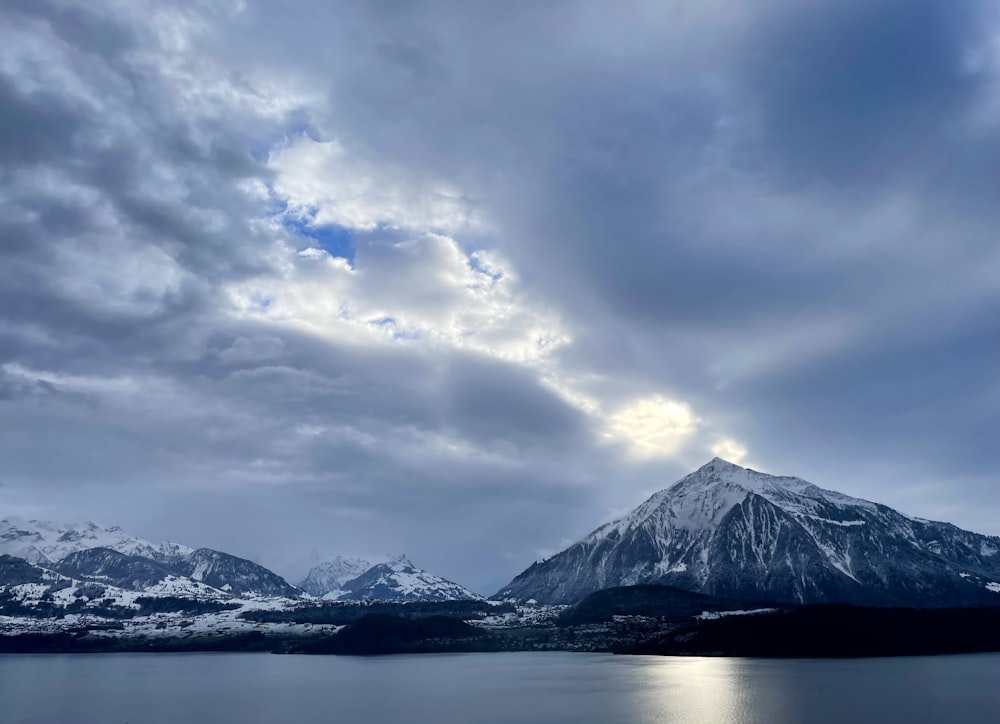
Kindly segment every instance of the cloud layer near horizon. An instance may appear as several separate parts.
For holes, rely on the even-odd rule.
[[[1000,408],[1000,205],[1000,23],[990,2],[668,3],[417,3],[64,2],[13,0],[0,9],[0,473],[0,511],[36,517],[101,519],[148,537],[167,537],[253,557],[293,577],[326,555],[404,550],[418,563],[488,593],[524,567],[718,454],[983,532],[997,533]]]

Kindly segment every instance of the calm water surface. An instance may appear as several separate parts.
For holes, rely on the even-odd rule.
[[[766,660],[719,658],[668,658],[556,653],[514,653],[404,656],[376,658],[282,656],[263,654],[149,654],[0,656],[0,724],[162,724],[180,722],[236,722],[240,724],[338,722],[425,722],[437,724],[568,722],[578,723],[757,722],[770,724],[844,722],[1000,722],[1000,654],[855,660]]]

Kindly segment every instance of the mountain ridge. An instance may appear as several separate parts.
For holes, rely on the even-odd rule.
[[[120,526],[103,526],[90,521],[74,524],[32,519],[28,520],[15,516],[0,519],[0,554],[10,554],[36,564],[54,564],[72,553],[93,548],[106,548],[127,555],[144,557],[160,563],[175,561],[194,552],[194,548],[168,541],[157,544],[125,533]]]
[[[66,579],[140,593],[167,592],[196,597],[216,596],[299,599],[307,595],[326,600],[477,600],[483,598],[458,584],[418,568],[403,554],[378,557],[374,562],[360,558],[336,558],[312,569],[303,582],[309,588],[293,586],[280,575],[253,561],[210,548],[195,548],[171,542],[156,544],[127,534],[118,526],[104,526],[91,522],[73,524],[8,517],[0,520],[0,555],[10,555]],[[0,590],[7,584],[0,578]]]

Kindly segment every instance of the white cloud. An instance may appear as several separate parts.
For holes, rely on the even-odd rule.
[[[420,231],[438,231],[448,233],[477,226],[473,207],[461,192],[438,179],[424,177],[408,169],[370,163],[352,154],[337,140],[320,142],[302,135],[270,153],[268,166],[277,173],[273,185],[274,192],[287,202],[291,214],[310,216],[316,225],[335,224],[346,228],[370,231],[381,226]]]
[[[286,246],[275,275],[233,284],[227,289],[236,315],[300,328],[334,341],[353,344],[387,343],[433,345],[473,350],[502,360],[525,364],[534,364],[571,339],[556,314],[526,299],[507,263],[491,252],[479,251],[467,255],[453,238],[435,234],[421,234],[401,242],[377,244],[359,252],[353,268],[346,260],[313,248],[298,253]]]

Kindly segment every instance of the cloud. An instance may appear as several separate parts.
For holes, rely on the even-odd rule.
[[[268,165],[275,173],[273,192],[287,203],[290,213],[310,214],[315,225],[336,225],[360,231],[372,231],[381,227],[452,232],[476,226],[473,204],[456,189],[449,188],[443,181],[422,177],[405,168],[379,167],[352,156],[337,140],[315,141],[307,136],[300,136],[284,147],[276,149],[269,156]]]
[[[872,2],[658,4],[550,3],[534,9],[429,3],[399,4],[88,3],[86,7],[14,0],[0,10],[0,414],[4,463],[0,505],[38,515],[104,518],[146,535],[214,545],[298,571],[304,555],[400,549],[439,572],[490,592],[542,551],[574,538],[715,455],[752,458],[756,466],[996,533],[996,360],[998,103],[997,18],[988,3]]]
[[[571,339],[555,312],[533,303],[519,288],[516,275],[497,254],[484,250],[465,253],[453,238],[427,232],[413,236],[394,234],[358,237],[353,265],[314,246],[295,253],[287,247],[275,274],[242,280],[227,289],[235,315],[308,329],[317,334],[355,344],[399,343],[475,350],[489,356],[526,364],[535,363]]]

